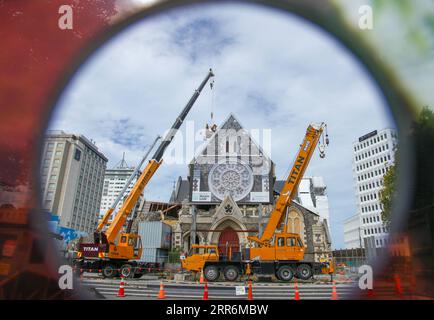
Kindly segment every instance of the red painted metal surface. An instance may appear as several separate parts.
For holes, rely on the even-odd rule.
[[[107,29],[117,11],[114,1],[94,0],[40,0],[36,1],[18,0],[0,1],[0,36],[2,43],[0,54],[0,116],[2,124],[0,128],[0,148],[2,156],[0,160],[0,236],[17,239],[15,244],[9,242],[2,245],[0,275],[0,299],[15,299],[31,297],[35,299],[65,298],[64,292],[56,289],[59,276],[53,264],[48,265],[48,261],[56,261],[56,252],[45,239],[37,253],[35,241],[46,238],[47,230],[30,228],[29,224],[42,225],[42,215],[34,209],[37,205],[37,183],[34,179],[39,157],[39,144],[44,133],[55,97],[64,81],[73,70],[73,66],[84,50],[90,46],[102,31]],[[60,30],[58,22],[60,17],[59,8],[63,5],[70,5],[73,9],[73,30]],[[13,251],[13,257],[8,256]]]
[[[219,236],[218,247],[220,253],[227,256],[229,255],[229,248],[231,248],[232,253],[234,252],[238,252],[239,250],[239,238],[237,232],[233,229],[229,227],[223,230]]]

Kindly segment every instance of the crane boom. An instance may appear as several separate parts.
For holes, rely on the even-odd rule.
[[[290,171],[272,212],[263,233],[259,238],[254,236],[248,237],[249,240],[257,243],[260,245],[269,245],[274,235],[276,230],[281,223],[286,209],[296,195],[297,189],[317,145],[323,131],[326,126],[324,123],[318,125],[312,124],[308,127],[302,144],[301,145],[295,161]]]
[[[143,157],[139,163],[136,167],[134,171],[130,176],[123,188],[115,200],[112,205],[107,211],[97,227],[96,231],[94,232],[99,233],[104,227],[104,226],[108,224],[109,219],[111,215],[122,198],[133,180],[136,176],[139,173],[140,169],[152,150],[155,146],[157,142],[161,137],[158,135]]]
[[[109,244],[113,244],[126,220],[137,202],[141,194],[148,183],[161,164],[162,162],[162,158],[166,149],[169,145],[191,109],[209,79],[214,76],[212,69],[210,69],[207,75],[200,85],[195,91],[192,96],[171,127],[151,159],[137,180],[134,186],[110,225],[105,233],[106,240]]]
[[[158,162],[161,160],[165,150],[170,143],[173,139],[176,133],[179,128],[193,105],[199,96],[204,87],[210,78],[214,76],[212,69],[210,69],[207,75],[198,88],[197,88],[185,107],[178,117],[175,121],[171,128],[167,133],[165,137],[159,147],[156,151],[154,155],[153,159]]]

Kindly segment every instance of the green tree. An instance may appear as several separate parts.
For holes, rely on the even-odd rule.
[[[383,223],[386,225],[390,223],[392,204],[395,200],[397,196],[396,193],[395,181],[396,175],[396,163],[389,167],[383,178],[384,184],[383,182],[383,187],[380,192],[380,202],[382,206],[382,210],[381,215]]]
[[[414,125],[412,134],[414,142],[416,145],[415,159],[416,157],[415,170],[415,174],[416,181],[414,193],[413,209],[418,209],[433,205],[434,203],[434,172],[433,168],[434,160],[434,114],[433,110],[427,107],[424,107],[419,116],[418,120]]]
[[[168,258],[168,262],[171,263],[178,263],[180,262],[181,248],[177,246],[170,251],[169,250]]]

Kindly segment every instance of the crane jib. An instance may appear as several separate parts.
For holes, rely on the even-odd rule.
[[[207,75],[200,85],[195,91],[184,108],[178,116],[175,121],[158,148],[155,152],[153,158],[155,160],[158,162],[162,159],[165,151],[173,139],[181,125],[197,99],[208,80],[215,75],[214,74],[211,68]]]
[[[299,156],[289,177],[287,182],[293,184],[295,183],[301,171],[301,169],[305,159],[305,157]]]
[[[120,238],[120,245],[117,244],[117,239],[128,217],[134,209],[141,194],[161,164],[164,152],[174,138],[178,130],[187,116],[209,79],[214,75],[211,68],[207,75],[198,88],[194,92],[188,102],[177,117],[165,136],[161,141],[153,156],[149,161],[142,173],[138,177],[132,188],[129,192],[121,207],[113,218],[112,222],[108,223],[109,218],[115,210],[113,209],[117,206],[110,208],[99,225],[94,235],[95,243],[100,243],[109,244],[108,251],[108,259],[127,260],[135,259],[141,255],[141,248],[137,251],[133,248],[136,244],[131,244],[129,240],[141,239],[135,235],[128,233]],[[139,164],[139,169],[147,157],[146,155]],[[159,138],[157,138],[149,151],[151,151]],[[108,227],[106,231],[101,230],[107,225]],[[122,238],[129,241],[122,241]]]

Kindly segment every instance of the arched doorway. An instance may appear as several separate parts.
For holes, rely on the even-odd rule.
[[[220,234],[219,236],[218,245],[219,252],[221,255],[228,256],[229,254],[229,247],[231,247],[231,249],[232,253],[237,252],[239,252],[239,239],[238,235],[236,231],[230,227],[226,227]]]
[[[215,222],[211,225],[210,230],[219,230],[212,232],[208,232],[207,241],[209,244],[213,244],[219,246],[222,251],[222,255],[225,252],[226,246],[224,238],[222,239],[222,233],[228,233],[228,235],[224,235],[223,237],[230,237],[230,233],[232,233],[232,240],[229,238],[236,250],[240,251],[246,245],[247,241],[248,234],[246,226],[238,220],[233,217],[224,217],[224,218]]]

